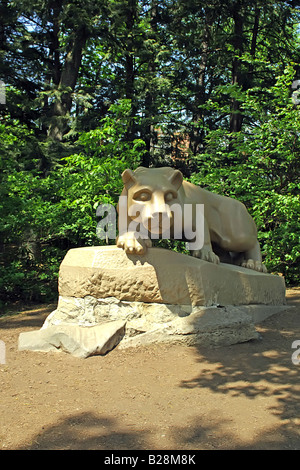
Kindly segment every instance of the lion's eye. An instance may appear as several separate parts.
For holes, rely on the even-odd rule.
[[[165,201],[168,202],[169,202],[174,199],[175,195],[171,192],[169,192],[165,194]]]
[[[151,195],[150,194],[146,192],[143,192],[139,194],[133,199],[135,199],[139,201],[149,201],[151,199]]]

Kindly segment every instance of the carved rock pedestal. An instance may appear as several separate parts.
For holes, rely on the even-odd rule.
[[[109,325],[111,329],[116,325],[115,341],[110,342],[111,349],[119,342],[119,348],[148,344],[152,342],[181,342],[193,345],[212,346],[228,345],[257,338],[255,324],[273,314],[286,309],[284,278],[278,276],[261,273],[244,268],[225,264],[217,265],[175,252],[158,248],[151,248],[145,256],[129,255],[115,246],[91,247],[73,249],[68,252],[61,265],[59,275],[59,299],[57,309],[49,315],[39,334],[47,329],[64,327],[64,335],[67,325],[76,325],[85,333],[87,327],[91,336],[91,329]],[[34,344],[26,345],[24,336],[20,341],[20,349],[35,349]],[[101,354],[95,345],[94,352],[92,347],[90,354]],[[123,327],[118,329],[121,321]]]

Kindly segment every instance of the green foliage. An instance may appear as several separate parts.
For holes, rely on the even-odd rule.
[[[299,108],[293,104],[290,91],[294,73],[292,67],[288,67],[283,74],[279,76],[274,86],[267,89],[250,90],[245,95],[243,106],[245,113],[252,112],[252,122],[243,132],[233,133],[220,129],[208,133],[206,152],[198,156],[199,173],[193,175],[191,181],[221,194],[238,199],[243,202],[252,214],[257,225],[259,238],[265,263],[271,272],[283,274],[289,284],[300,283],[299,267],[300,259],[300,198],[299,194],[300,180],[300,165],[299,161],[300,141],[300,121]]]
[[[99,244],[96,235],[96,219],[95,215],[98,205],[107,203],[116,205],[122,188],[121,173],[128,167],[136,167],[139,163],[143,150],[144,144],[142,140],[136,138],[132,143],[125,140],[126,132],[127,116],[130,111],[130,103],[126,100],[110,107],[111,114],[102,120],[99,127],[91,131],[82,134],[79,138],[79,142],[84,150],[80,153],[71,155],[63,159],[61,165],[54,170],[49,178],[56,189],[56,202],[52,202],[52,210],[56,215],[52,221],[56,224],[51,231],[52,236],[65,237],[77,246],[81,244]]]
[[[38,300],[54,298],[57,294],[57,276],[59,265],[68,248],[85,245],[98,245],[106,242],[96,239],[96,210],[99,204],[109,203],[116,205],[122,188],[121,173],[128,167],[134,168],[139,164],[145,144],[139,138],[130,143],[125,140],[127,119],[131,104],[126,100],[110,107],[110,115],[102,120],[98,128],[82,134],[79,138],[78,145],[82,147],[82,152],[62,158],[60,163],[45,178],[39,170],[32,171],[24,170],[10,161],[10,171],[5,173],[1,188],[3,195],[0,208],[1,213],[0,234],[6,249],[2,257],[1,271],[0,296],[4,300],[22,298],[26,300]],[[17,144],[17,136],[11,131],[5,134],[7,152],[10,153],[10,145]]]

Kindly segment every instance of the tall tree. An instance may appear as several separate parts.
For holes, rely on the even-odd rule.
[[[67,128],[68,119],[72,106],[72,94],[74,92],[81,63],[83,50],[88,37],[88,33],[85,24],[80,24],[70,35],[63,65],[61,71],[56,93],[56,98],[54,102],[53,111],[48,133],[49,138],[60,141],[62,141],[65,132]]]

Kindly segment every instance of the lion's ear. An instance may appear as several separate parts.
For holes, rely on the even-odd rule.
[[[137,182],[137,181],[132,170],[128,169],[126,169],[122,174],[122,179],[124,184],[127,190],[128,189],[133,185],[133,184]]]
[[[174,171],[170,177],[169,179],[171,183],[175,188],[177,191],[181,185],[183,181],[183,177],[182,173],[178,170],[174,170]]]

